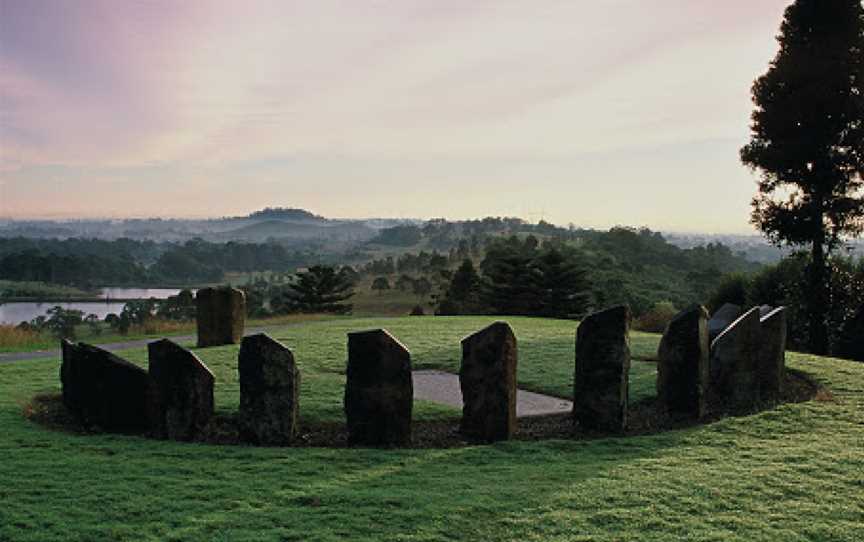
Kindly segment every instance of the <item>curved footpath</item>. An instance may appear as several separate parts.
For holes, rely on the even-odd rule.
[[[457,408],[462,408],[463,404],[459,375],[435,370],[417,370],[412,373],[414,398],[443,404]],[[525,417],[567,413],[572,411],[572,402],[561,398],[544,395],[519,389],[517,393],[517,417]],[[45,358],[56,359],[60,357],[60,349],[24,352],[0,353],[0,364]],[[111,343],[98,344],[99,347],[114,353],[124,350],[145,347],[156,339],[150,338]],[[169,336],[172,341],[183,342],[196,340],[196,335]],[[248,329],[250,334],[265,332],[272,327]]]

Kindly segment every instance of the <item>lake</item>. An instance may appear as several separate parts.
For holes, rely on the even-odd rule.
[[[152,298],[163,299],[178,294],[180,289],[158,288],[102,288],[100,295],[104,300],[100,301],[73,302],[53,301],[29,302],[15,302],[0,304],[0,324],[12,324],[16,325],[24,321],[30,321],[38,316],[46,314],[48,310],[58,305],[66,309],[82,310],[85,315],[94,314],[101,319],[111,313],[119,314],[122,310],[125,303],[110,301],[112,299],[147,299]]]

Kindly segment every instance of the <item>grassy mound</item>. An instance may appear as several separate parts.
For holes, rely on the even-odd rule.
[[[393,450],[233,447],[165,442],[119,435],[81,435],[50,431],[21,415],[35,394],[55,394],[59,388],[57,360],[29,361],[0,365],[0,540],[625,540],[856,540],[864,515],[864,364],[792,354],[787,364],[810,375],[832,391],[806,403],[788,404],[757,414],[655,435],[591,440],[553,440],[431,450]],[[294,350],[302,372],[301,423],[342,423],[341,401],[347,331],[385,326],[410,347],[415,368],[458,368],[460,338],[490,322],[491,318],[404,318],[309,323],[281,329],[273,334]],[[520,344],[519,386],[567,398],[572,390],[574,323],[511,317]],[[217,376],[216,402],[219,415],[229,415],[239,406],[235,346],[196,350]],[[631,377],[631,402],[654,395],[654,365],[634,362]],[[419,401],[415,406],[415,419],[432,421],[458,418],[457,410]],[[634,358],[652,358],[659,336],[635,333],[632,339]],[[145,351],[127,352],[127,358],[144,363]]]

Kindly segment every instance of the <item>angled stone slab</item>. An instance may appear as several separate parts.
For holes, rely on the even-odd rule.
[[[573,418],[583,429],[603,431],[620,431],[626,427],[627,419],[630,362],[629,333],[631,314],[629,307],[622,305],[588,315],[577,328]]]
[[[661,340],[658,351],[658,366],[657,383],[658,403],[663,410],[673,417],[702,418],[706,412],[706,403],[709,384],[709,347],[707,325],[707,310],[700,305],[695,305],[677,314],[667,327]]]
[[[239,343],[244,333],[246,314],[246,304],[245,293],[241,290],[229,287],[203,288],[196,293],[196,314],[198,347],[205,347]]]
[[[496,322],[462,340],[462,360],[459,377],[463,401],[463,414],[460,427],[461,432],[470,438],[489,442],[508,439],[514,434],[517,424],[517,388],[516,384],[517,364],[517,341],[512,329],[507,322]]]
[[[350,444],[374,446],[398,446],[410,444],[413,395],[410,354],[407,348],[384,329],[348,333],[348,350],[347,373],[344,402]]]
[[[173,440],[186,441],[195,440],[207,425],[212,417],[214,410],[214,374],[194,353],[167,339],[148,343],[149,372],[153,382],[151,413],[152,419],[151,428],[157,437]]]
[[[760,305],[759,308],[759,312],[760,318],[763,318],[773,311],[775,310],[775,308],[769,305]]]
[[[299,393],[300,375],[291,350],[265,333],[244,337],[241,345],[238,364],[240,391],[239,423],[241,439],[257,445],[272,446],[289,444],[296,435],[298,426]]]
[[[787,334],[787,311],[785,307],[778,307],[760,318],[760,331],[761,335],[758,364],[760,387],[760,400],[773,401],[778,400],[781,394],[783,381],[785,376],[785,357]]]
[[[736,320],[712,342],[710,359],[711,391],[713,402],[721,408],[736,410],[749,409],[760,401],[760,388],[758,371],[760,351],[760,328],[759,307],[754,307]]]
[[[85,343],[74,344],[63,339],[61,343],[62,361],[60,373],[64,403],[85,427],[120,432],[142,432],[148,428],[148,399],[151,383],[150,378],[145,370],[109,352]]]
[[[708,324],[709,342],[711,342],[725,330],[730,325],[743,314],[742,308],[738,305],[729,303],[725,303],[710,317]]]

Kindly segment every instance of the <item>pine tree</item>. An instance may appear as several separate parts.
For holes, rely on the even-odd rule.
[[[351,304],[342,303],[354,294],[352,285],[344,274],[337,272],[334,267],[321,265],[310,267],[308,271],[297,274],[297,281],[290,286],[294,296],[294,301],[299,311],[310,313],[326,312],[331,313],[349,313],[353,308]]]
[[[537,259],[537,267],[540,273],[537,283],[539,288],[540,315],[555,318],[578,318],[586,312],[589,306],[591,285],[588,279],[586,270],[580,266],[574,257],[567,257],[555,248],[546,250]]]
[[[508,315],[534,315],[539,313],[540,306],[537,282],[539,273],[535,261],[537,255],[536,239],[529,237],[524,243],[514,236],[506,240],[494,242],[488,249],[481,266],[484,277],[483,301],[493,314]]]
[[[480,300],[481,280],[471,260],[466,258],[453,275],[452,279],[439,305],[437,313],[441,315],[479,314],[483,311]]]
[[[864,203],[860,196],[864,171],[864,8],[859,0],[798,0],[787,8],[779,37],[780,50],[767,72],[754,83],[752,91],[755,108],[752,118],[751,141],[741,151],[742,162],[760,173],[757,196],[753,199],[752,222],[776,245],[809,246],[809,343],[811,351],[822,354],[828,350],[827,314],[830,271],[826,262],[830,253],[840,247],[844,239],[861,234]]]

